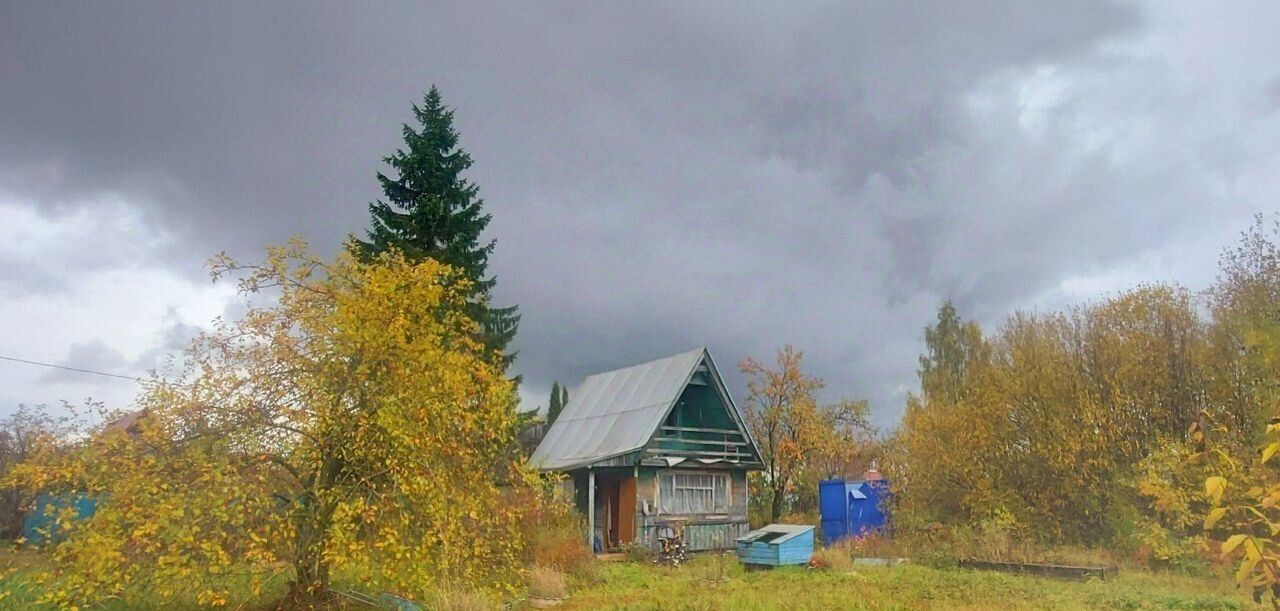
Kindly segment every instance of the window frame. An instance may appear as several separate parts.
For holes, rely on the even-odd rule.
[[[659,515],[693,515],[728,514],[732,506],[732,493],[733,479],[730,472],[715,470],[692,470],[666,469],[657,472],[657,506]],[[705,510],[679,512],[668,505],[674,505],[678,497],[677,490],[684,491],[686,495],[692,493],[710,500],[710,507]],[[690,482],[689,479],[696,477],[710,477],[706,485]],[[717,480],[723,481],[723,496],[717,495]],[[670,478],[670,487],[664,486],[664,478]],[[670,497],[664,495],[664,489],[670,490]],[[723,504],[718,504],[721,499]]]

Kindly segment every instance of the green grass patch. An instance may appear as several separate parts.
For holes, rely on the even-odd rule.
[[[44,586],[37,580],[37,574],[54,570],[47,557],[35,551],[16,551],[6,549],[0,552],[0,609],[44,610],[56,608],[50,605],[36,604]],[[258,577],[264,581],[261,593],[255,594],[252,587],[252,575],[255,570],[247,567],[221,577],[217,581],[230,592],[226,608],[256,611],[273,608],[273,602],[279,600],[287,590],[287,581],[292,573],[279,567],[262,567],[256,570]],[[165,599],[151,592],[142,590],[130,592],[127,597],[105,601],[92,607],[95,611],[157,611],[173,609],[198,609],[197,592],[183,592],[174,598]]]
[[[673,569],[634,564],[620,564],[603,566],[600,583],[572,592],[564,609],[741,609],[745,610],[788,609],[994,609],[1009,610],[1032,609],[1154,609],[1221,610],[1258,608],[1227,579],[1127,571],[1112,579],[1075,582],[961,569],[939,569],[913,565],[894,567],[858,567],[851,572],[823,571],[797,567],[747,572],[733,562],[721,581],[706,580],[701,558],[690,566]]]
[[[918,564],[893,567],[856,566],[851,570],[817,570],[799,567],[754,571],[746,571],[731,554],[722,558],[701,556],[678,568],[659,567],[648,563],[597,563],[591,572],[569,575],[569,598],[558,610],[605,609],[628,610],[670,609],[681,610],[741,609],[746,610],[870,609],[875,610],[939,609],[1016,611],[1025,609],[1214,610],[1259,609],[1229,578],[1124,570],[1114,579],[1084,581],[1068,581],[954,568],[932,568]],[[46,558],[33,552],[1,552],[0,609],[43,609],[34,604],[40,588],[32,579],[33,572],[49,569]],[[288,570],[274,577],[260,596],[252,595],[246,574],[228,575],[229,609],[266,610],[285,593]],[[193,597],[162,602],[144,592],[133,592],[128,600],[111,601],[93,608],[101,610],[198,608]],[[354,578],[348,587],[372,594],[377,591],[355,585]],[[344,578],[334,587],[344,588]]]

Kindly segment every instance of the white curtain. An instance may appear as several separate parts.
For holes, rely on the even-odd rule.
[[[728,475],[724,473],[698,473],[667,472],[659,474],[659,488],[660,506],[663,513],[676,514],[718,513],[728,511]]]

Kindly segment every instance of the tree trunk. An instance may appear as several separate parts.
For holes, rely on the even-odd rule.
[[[339,460],[331,454],[325,458],[316,476],[314,486],[301,494],[293,514],[296,535],[294,553],[295,580],[291,584],[289,597],[304,608],[326,599],[329,582],[329,565],[324,555],[328,534],[336,504],[325,495],[315,492],[329,490],[336,479],[339,468]]]
[[[782,515],[783,511],[783,506],[785,498],[784,490],[780,488],[774,488],[773,490],[771,508],[771,522],[777,522]]]
[[[329,566],[323,556],[324,542],[312,528],[307,528],[308,533],[299,531],[296,554],[294,559],[295,579],[291,584],[289,596],[291,601],[305,605],[323,599],[329,584]]]
[[[308,557],[295,560],[295,567],[296,579],[290,585],[290,599],[295,602],[302,603],[321,599],[328,586],[328,566],[318,557]]]

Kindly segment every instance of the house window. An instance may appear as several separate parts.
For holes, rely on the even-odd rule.
[[[721,513],[728,511],[729,483],[728,475],[723,473],[665,472],[659,475],[659,495],[661,512],[671,514]]]

